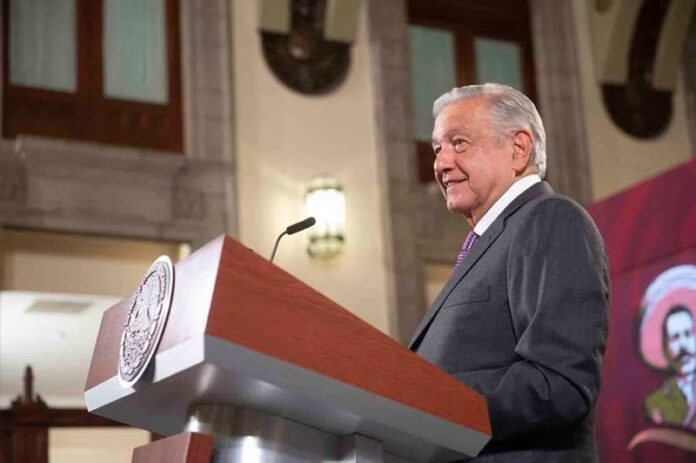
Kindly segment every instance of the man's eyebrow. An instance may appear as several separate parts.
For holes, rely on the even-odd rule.
[[[456,135],[460,135],[466,137],[468,136],[468,131],[467,133],[466,129],[460,128],[454,128],[449,130],[442,135],[442,139],[445,140],[449,139]],[[440,142],[433,137],[431,140],[431,145],[436,145],[440,143]]]

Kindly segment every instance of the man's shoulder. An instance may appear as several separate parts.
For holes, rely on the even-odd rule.
[[[520,209],[523,220],[537,224],[551,224],[586,225],[595,228],[594,222],[588,212],[578,203],[570,197],[554,192],[546,192],[533,198],[523,205]]]
[[[552,213],[564,213],[570,215],[577,215],[581,217],[587,217],[588,215],[581,205],[571,198],[562,194],[556,193],[547,182],[543,181],[534,184],[525,190],[504,210],[502,215],[507,218],[511,216],[525,216],[531,213],[537,214]]]
[[[511,240],[528,248],[537,249],[556,249],[560,246],[574,246],[578,243],[583,242],[588,243],[598,253],[606,254],[606,247],[599,231],[589,213],[579,204],[571,198],[554,192],[549,192],[534,197],[522,206],[510,223]]]
[[[551,192],[545,192],[537,196],[527,203],[526,205],[534,209],[536,213],[549,212],[564,212],[570,214],[575,213],[583,215],[587,214],[584,208],[572,198],[562,194],[553,191]]]

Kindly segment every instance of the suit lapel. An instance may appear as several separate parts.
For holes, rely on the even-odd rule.
[[[506,219],[528,201],[540,195],[554,193],[547,182],[541,182],[530,187],[517,197],[496,219],[481,237],[466,256],[458,268],[453,273],[444,287],[425,315],[419,326],[416,330],[409,345],[409,349],[413,350],[417,349],[430,324],[451,292],[464,277],[504,230]]]
[[[456,286],[471,269],[474,265],[486,251],[502,231],[503,227],[499,225],[497,219],[472,248],[460,265],[453,273],[443,289],[441,291],[421,322],[414,335],[409,345],[410,350],[417,347],[416,342],[426,330],[432,320],[439,311],[447,297]]]

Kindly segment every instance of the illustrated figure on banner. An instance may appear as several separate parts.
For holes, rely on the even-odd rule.
[[[679,265],[664,271],[649,285],[644,294],[642,316],[639,327],[640,351],[644,361],[649,365],[665,372],[666,378],[661,386],[647,396],[644,403],[648,419],[659,425],[664,424],[681,426],[696,431],[696,334],[695,330],[696,310],[696,265]]]

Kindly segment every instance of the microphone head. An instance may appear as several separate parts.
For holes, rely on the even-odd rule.
[[[297,223],[291,225],[286,228],[286,234],[291,235],[304,230],[314,225],[316,221],[314,217],[309,217]]]

